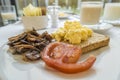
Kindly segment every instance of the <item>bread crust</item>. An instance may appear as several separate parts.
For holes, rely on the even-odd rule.
[[[87,53],[88,52],[96,49],[99,48],[106,46],[109,44],[110,38],[107,36],[101,34],[95,33],[93,33],[92,38],[91,36],[88,40],[81,43],[80,46],[82,48],[82,52],[85,53]]]

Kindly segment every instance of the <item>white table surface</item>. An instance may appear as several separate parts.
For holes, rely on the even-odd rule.
[[[15,35],[22,33],[24,30],[23,26],[21,22],[17,22],[14,24],[10,24],[6,26],[0,28],[0,48],[6,41],[7,43],[8,38]],[[101,33],[109,36],[110,36],[110,39],[111,37],[114,41],[118,41],[119,44],[120,42],[120,26],[114,26],[114,27],[110,29],[110,30],[103,33]],[[0,80],[1,80],[1,77],[3,80],[4,76],[2,73],[2,71],[0,68]],[[117,79],[120,80],[120,72],[119,75]],[[120,61],[117,62],[120,64]]]

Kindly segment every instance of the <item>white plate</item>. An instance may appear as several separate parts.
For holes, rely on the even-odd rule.
[[[85,26],[90,28],[96,32],[105,32],[112,28],[113,26],[113,25],[106,23],[99,23],[101,24],[93,25],[85,25]]]
[[[25,63],[27,64],[20,63],[15,60],[10,56],[9,56],[7,51],[8,47],[7,45],[3,45],[0,49],[0,70],[5,77],[7,79],[0,79],[3,80],[120,80],[120,52],[119,54],[120,45],[119,47],[120,41],[118,40],[111,39],[109,46],[104,47],[88,53],[83,55],[82,55],[81,59],[83,60],[91,54],[95,55],[97,58],[97,59],[93,67],[87,71],[75,74],[65,74],[50,68],[46,66],[45,65],[43,61],[38,62],[33,64],[34,63]],[[50,32],[53,32],[53,29],[49,30],[46,31]],[[43,31],[39,31],[40,33],[46,30],[41,30]]]

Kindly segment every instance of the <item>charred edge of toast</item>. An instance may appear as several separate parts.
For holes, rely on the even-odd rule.
[[[105,38],[105,39],[95,43],[88,45],[84,47],[82,47],[82,52],[85,53],[86,53],[93,50],[103,47],[108,45],[109,43],[110,38],[108,37]]]

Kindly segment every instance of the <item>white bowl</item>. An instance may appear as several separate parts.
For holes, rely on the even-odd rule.
[[[48,26],[48,17],[46,16],[24,16],[23,15],[22,20],[24,27],[25,31],[28,31],[33,29],[33,28],[37,30],[45,28]]]

